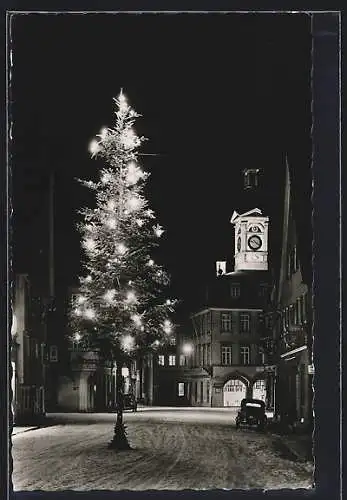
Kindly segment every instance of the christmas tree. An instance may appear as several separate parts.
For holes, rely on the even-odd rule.
[[[156,222],[155,215],[144,195],[144,190],[149,173],[142,170],[138,160],[138,149],[145,139],[136,135],[133,126],[139,116],[128,103],[124,94],[121,92],[116,100],[115,123],[114,128],[104,128],[90,146],[92,157],[101,159],[103,164],[98,181],[80,181],[95,193],[96,207],[82,209],[83,223],[78,225],[85,254],[83,266],[86,275],[80,278],[79,293],[72,304],[71,325],[74,333],[80,341],[97,347],[102,355],[113,359],[116,363],[116,391],[117,417],[114,436],[109,446],[118,449],[129,449],[123,421],[122,376],[121,370],[123,363],[132,356],[143,356],[169,341],[173,329],[170,317],[176,302],[163,296],[169,284],[169,276],[158,263],[153,260],[153,250],[158,244],[164,229]]]

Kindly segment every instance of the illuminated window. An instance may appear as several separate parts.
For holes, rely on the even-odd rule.
[[[178,384],[178,396],[184,396],[185,392],[184,384],[185,383],[181,382],[179,383]]]
[[[58,351],[57,346],[52,345],[51,347],[50,345],[50,361],[53,362],[57,362],[58,360]]]
[[[175,366],[176,364],[176,356],[174,355],[169,355],[169,366]]]
[[[177,338],[173,337],[171,338],[170,339],[170,345],[175,346],[176,344],[176,339]]]
[[[158,363],[160,366],[164,366],[165,364],[165,359],[164,355],[159,355],[158,358]]]

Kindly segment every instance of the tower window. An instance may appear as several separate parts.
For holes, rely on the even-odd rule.
[[[243,171],[244,175],[244,189],[253,189],[258,187],[259,185],[259,169],[246,169]]]

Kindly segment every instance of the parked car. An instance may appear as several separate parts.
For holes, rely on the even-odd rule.
[[[123,410],[128,410],[137,411],[137,403],[136,399],[133,394],[124,394],[123,397]],[[115,408],[117,411],[117,404],[116,402]]]
[[[236,428],[240,428],[242,426],[255,427],[259,430],[264,430],[267,424],[267,417],[265,413],[265,405],[264,401],[256,399],[250,399],[246,398],[241,401],[241,406],[236,417]]]

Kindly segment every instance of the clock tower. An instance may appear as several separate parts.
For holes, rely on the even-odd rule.
[[[268,271],[268,228],[269,218],[263,215],[260,209],[256,208],[242,214],[238,214],[235,210],[230,221],[235,227],[235,271],[252,270]]]

